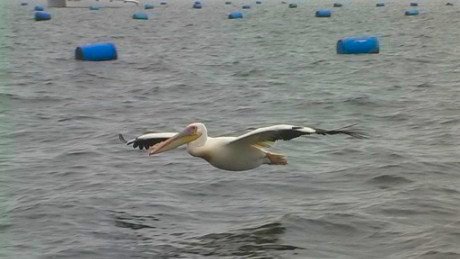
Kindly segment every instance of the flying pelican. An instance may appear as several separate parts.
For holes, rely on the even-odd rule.
[[[146,149],[150,155],[158,154],[178,147],[187,143],[187,150],[190,155],[202,158],[215,167],[223,170],[238,171],[249,170],[258,167],[263,164],[276,165],[286,165],[287,161],[285,155],[273,153],[267,150],[276,140],[289,140],[304,135],[317,134],[324,135],[345,134],[357,138],[362,138],[366,137],[362,133],[349,129],[352,125],[334,130],[326,130],[314,128],[289,125],[277,125],[256,129],[238,137],[209,137],[205,125],[201,123],[192,123],[185,128],[182,132],[178,133],[169,132],[165,133],[147,133],[127,142],[120,133],[119,138],[128,145],[133,145],[133,148]]]

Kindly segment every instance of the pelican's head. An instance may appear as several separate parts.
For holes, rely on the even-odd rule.
[[[149,155],[152,155],[164,152],[178,147],[182,145],[187,144],[197,139],[204,134],[206,136],[206,127],[201,123],[192,123],[186,127],[183,131],[168,139],[151,147],[149,150]]]

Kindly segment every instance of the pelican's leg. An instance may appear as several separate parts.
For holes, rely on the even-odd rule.
[[[269,160],[269,164],[274,165],[285,165],[287,164],[287,160],[285,156],[281,154],[272,153],[268,152],[265,153],[267,159]]]

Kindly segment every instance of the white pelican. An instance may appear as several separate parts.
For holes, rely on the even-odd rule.
[[[345,134],[357,138],[365,138],[364,134],[349,129],[352,125],[334,130],[326,130],[306,127],[287,125],[276,125],[257,129],[247,133],[238,137],[209,137],[205,125],[201,123],[192,123],[179,133],[147,133],[127,142],[120,133],[119,138],[128,145],[132,144],[134,148],[146,149],[150,155],[161,153],[178,147],[187,143],[187,152],[193,156],[202,158],[215,167],[225,170],[238,171],[249,170],[258,167],[263,164],[276,165],[286,165],[287,161],[285,155],[273,153],[267,150],[276,140],[289,140],[304,135],[317,134],[324,135]]]

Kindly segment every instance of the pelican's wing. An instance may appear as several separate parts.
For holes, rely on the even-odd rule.
[[[254,145],[265,147],[269,147],[271,142],[272,143],[278,140],[290,140],[298,137],[304,135],[317,134],[324,135],[345,134],[357,138],[364,138],[365,135],[357,131],[349,129],[352,125],[333,130],[328,130],[318,129],[307,127],[296,126],[290,125],[275,125],[268,127],[260,128],[247,133],[238,137],[234,140],[229,143],[229,145],[235,144],[239,144]]]
[[[133,145],[133,148],[139,148],[141,151],[144,147],[146,150],[150,147],[156,144],[166,140],[172,137],[178,133],[166,132],[164,133],[147,133],[137,137],[134,139],[127,141],[125,139],[122,134],[119,134],[119,138],[120,140],[128,145]]]

